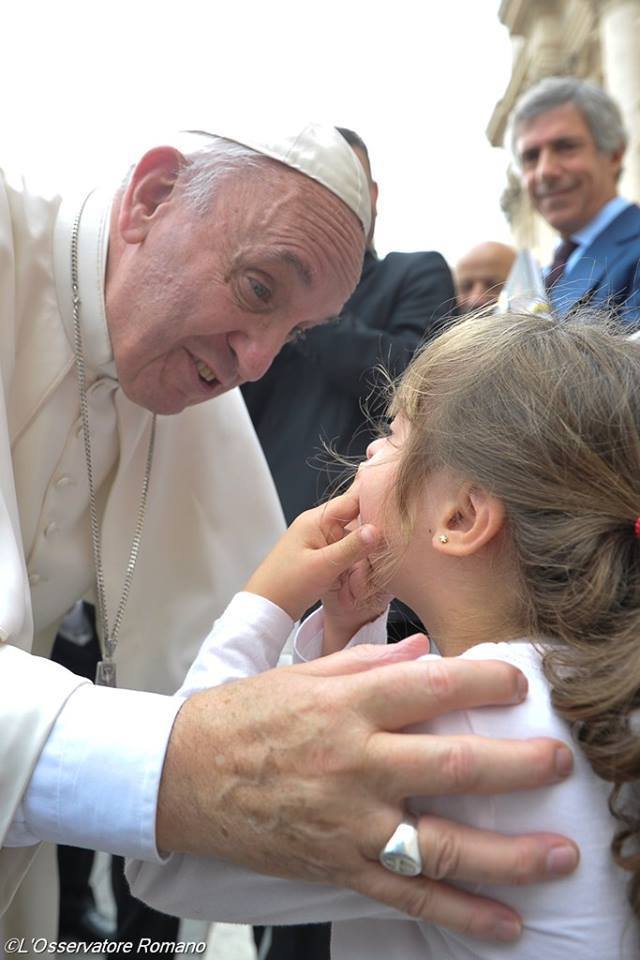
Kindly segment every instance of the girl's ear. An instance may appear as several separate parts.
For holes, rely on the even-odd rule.
[[[474,555],[493,540],[503,528],[506,514],[503,502],[482,488],[465,482],[459,489],[454,499],[450,499],[442,512],[441,523],[435,533],[432,541],[434,548],[444,554],[461,557]]]
[[[153,218],[160,206],[171,198],[180,169],[186,161],[184,156],[177,150],[171,147],[157,147],[147,152],[135,167],[121,202],[118,220],[118,224],[121,236],[128,243],[139,243],[144,240],[153,222]]]

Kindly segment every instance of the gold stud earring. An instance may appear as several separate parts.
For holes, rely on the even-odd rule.
[[[447,535],[446,534],[442,534],[440,535],[439,535],[438,539],[440,543],[444,544],[448,543],[449,539]]]

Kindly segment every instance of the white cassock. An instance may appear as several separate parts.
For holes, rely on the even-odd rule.
[[[4,838],[52,725],[69,695],[84,681],[46,659],[60,620],[71,605],[93,589],[95,579],[88,516],[88,491],[72,340],[70,243],[72,222],[81,205],[33,194],[21,180],[0,176],[0,695],[0,838]],[[119,686],[169,693],[176,689],[212,623],[282,531],[283,521],[277,495],[238,390],[172,417],[159,417],[142,544],[116,656]],[[128,401],[118,386],[106,329],[103,293],[112,194],[95,191],[84,206],[79,233],[79,278],[90,419],[101,522],[106,592],[111,623],[120,598],[140,497],[152,415]],[[0,913],[6,908],[34,854],[34,846],[0,849]],[[38,901],[34,911],[41,933],[45,924],[45,905]]]

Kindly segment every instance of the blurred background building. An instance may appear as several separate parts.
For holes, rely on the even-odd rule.
[[[629,141],[619,193],[631,200],[640,202],[640,0],[502,0],[497,15],[509,31],[512,44],[513,62],[510,80],[489,121],[487,134],[493,147],[510,146],[505,140],[509,115],[519,96],[530,86],[546,76],[568,74],[591,80],[605,88],[620,105],[628,131]],[[531,248],[542,263],[549,262],[557,236],[532,209],[514,173],[509,172],[501,201],[502,207],[511,227],[516,246]]]

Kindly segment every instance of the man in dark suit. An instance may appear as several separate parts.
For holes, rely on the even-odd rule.
[[[455,293],[450,269],[441,255],[435,252],[391,253],[379,260],[373,244],[378,187],[372,176],[366,144],[351,130],[338,128],[363,164],[369,183],[372,208],[372,222],[359,283],[336,322],[311,330],[301,339],[285,345],[262,380],[245,384],[241,389],[273,476],[288,524],[301,512],[322,501],[345,469],[327,453],[327,446],[345,457],[361,460],[376,431],[371,421],[383,411],[382,377],[375,373],[382,366],[394,377],[403,371],[422,340],[435,334],[455,309]],[[329,960],[330,924],[315,924],[297,927],[255,928],[259,960]],[[394,640],[418,631],[421,626],[408,609],[395,604],[390,615],[390,634]]]
[[[522,181],[536,209],[559,234],[561,241],[546,275],[547,286],[554,308],[562,315],[579,305],[613,308],[624,321],[636,327],[640,321],[640,207],[618,196],[618,185],[627,138],[619,108],[605,91],[591,83],[571,77],[551,77],[542,81],[525,93],[516,105],[510,122],[512,149],[521,173]]]

